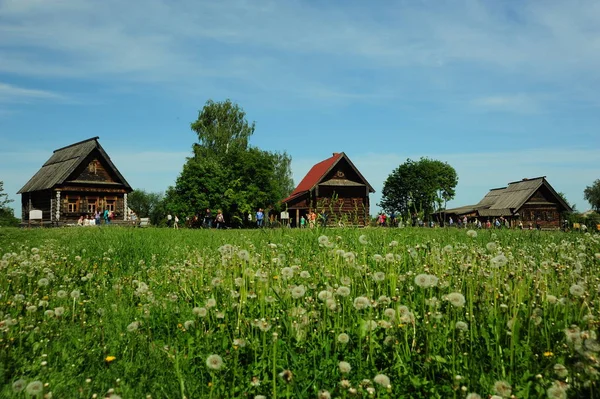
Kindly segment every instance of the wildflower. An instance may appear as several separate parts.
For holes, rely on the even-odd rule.
[[[19,379],[12,383],[12,388],[14,392],[19,392],[23,391],[24,388],[25,390],[26,382],[24,379]]]
[[[479,394],[475,393],[469,393],[466,397],[465,399],[481,399],[481,396]]]
[[[446,245],[443,249],[443,251],[447,253],[451,253],[453,251],[453,247],[452,246],[448,244],[449,245]]]
[[[546,299],[549,304],[553,304],[557,303],[558,299],[556,296],[550,294],[546,296]]]
[[[139,325],[139,322],[137,321],[135,321],[131,323],[127,326],[127,331],[130,332],[134,332],[138,329]]]
[[[194,321],[190,320],[188,320],[184,322],[184,328],[187,330],[189,330],[193,328],[194,326]]]
[[[318,399],[330,399],[331,397],[330,393],[326,390],[320,390],[318,394]]]
[[[555,381],[552,385],[546,392],[549,399],[566,399],[567,395],[566,391],[568,388],[570,386],[560,381]]]
[[[394,240],[390,242],[389,245],[390,247],[394,247],[398,246],[398,241]]]
[[[584,288],[580,285],[576,284],[574,284],[570,287],[569,292],[574,296],[579,297],[583,296],[585,292]]]
[[[281,276],[284,280],[293,278],[294,274],[294,270],[290,267],[284,267],[281,271]]]
[[[394,309],[390,308],[386,308],[384,311],[384,316],[385,316],[393,320],[396,316],[396,312]]]
[[[267,399],[267,397],[263,395],[256,395],[255,394],[254,399]]]
[[[327,236],[323,235],[322,235],[318,237],[318,242],[320,246],[324,246],[328,244],[329,242],[329,238]]]
[[[468,230],[466,234],[468,234],[466,235],[472,238],[476,238],[477,236],[477,231],[471,229],[469,230]]]
[[[385,273],[383,272],[375,272],[373,276],[373,280],[377,282],[380,282],[385,280]]]
[[[204,317],[207,315],[207,309],[203,307],[194,307],[192,310],[192,312],[195,316]]]
[[[44,315],[48,317],[52,317],[56,314],[55,313],[54,311],[49,309],[44,312]]]
[[[554,373],[560,378],[563,378],[568,376],[569,373],[567,368],[563,365],[559,363],[558,363],[553,366]]]
[[[349,341],[349,335],[345,333],[340,333],[337,338],[337,341],[342,344],[347,344]]]
[[[347,276],[344,276],[340,278],[340,283],[346,286],[350,286],[352,282],[352,280],[351,278]]]
[[[323,290],[318,293],[318,297],[321,301],[325,301],[333,297],[333,294],[330,292],[326,290]]]
[[[237,252],[237,256],[242,260],[247,262],[248,261],[250,260],[250,255],[248,251],[246,250],[241,250]]]
[[[386,388],[390,387],[391,386],[389,377],[383,374],[377,374],[373,379],[374,382]]]
[[[237,338],[233,340],[233,345],[238,347],[242,347],[242,348],[246,346],[246,341],[242,338]]]
[[[462,321],[457,321],[455,325],[455,328],[460,331],[467,331],[468,329],[469,328],[467,323]]]
[[[499,395],[502,397],[507,398],[505,397],[510,397],[512,392],[512,388],[510,384],[508,382],[504,381],[497,381],[494,385],[494,391]]]
[[[504,266],[508,263],[508,260],[505,255],[501,254],[498,255],[490,260],[491,266],[493,267],[500,268]]]
[[[222,368],[224,363],[223,364],[223,360],[220,355],[215,354],[213,354],[207,357],[206,363],[207,367],[214,370],[218,370]]]
[[[304,286],[303,285],[299,285],[292,288],[291,293],[292,297],[296,299],[298,299],[304,296],[306,291]]]
[[[54,309],[54,314],[58,317],[62,316],[64,314],[65,310],[65,308],[63,307],[58,307]]]
[[[57,297],[63,299],[61,298],[66,298],[67,296],[67,292],[63,290],[58,290],[60,291],[57,291],[56,295]]]
[[[340,372],[343,374],[349,373],[351,370],[351,365],[347,362],[343,361],[340,361],[338,365]]]
[[[343,257],[344,257],[344,259],[347,263],[352,264],[354,263],[356,257],[354,253],[352,252],[346,252]]]
[[[114,361],[115,359],[116,361],[116,357],[111,355],[105,357],[105,361],[106,363],[110,363]]]
[[[370,302],[371,301],[367,298],[363,296],[356,297],[353,304],[356,310],[361,310],[371,306]]]
[[[494,242],[488,242],[486,245],[486,249],[490,252],[495,252],[497,248],[497,244]]]
[[[423,274],[419,274],[416,276],[415,277],[414,281],[416,285],[423,288],[427,288],[429,279],[427,274],[421,273]]]
[[[463,307],[466,301],[464,296],[460,293],[455,292],[447,295],[446,299],[454,306],[457,307]]]
[[[283,379],[285,381],[283,382],[290,383],[293,379],[293,373],[289,370],[285,370],[280,373],[279,372],[279,377]]]
[[[35,396],[37,396],[43,393],[43,384],[41,381],[37,380],[32,382],[31,382],[27,385],[25,389],[28,395]]]
[[[373,254],[373,258],[376,262],[380,262],[385,258],[379,254],[375,254],[374,256]]]
[[[46,278],[40,278],[42,279],[38,280],[38,286],[42,287],[50,285],[49,284],[49,280]]]
[[[589,351],[596,352],[600,352],[600,345],[595,339],[589,338],[584,340],[584,345]]]
[[[307,271],[301,271],[300,273],[300,277],[304,279],[307,279],[311,277],[309,272]]]
[[[360,235],[358,239],[358,240],[361,244],[366,245],[369,243],[367,238],[366,235]]]
[[[341,286],[336,290],[336,294],[343,297],[346,297],[350,295],[350,288],[345,286]]]
[[[32,313],[30,312],[35,312],[37,310],[37,306],[33,305],[29,305],[31,306],[27,306],[26,311]]]
[[[213,298],[209,298],[206,303],[206,307],[209,308],[215,307],[216,305],[216,300]]]

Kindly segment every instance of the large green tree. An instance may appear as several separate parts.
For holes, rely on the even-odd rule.
[[[458,182],[457,174],[453,167],[444,162],[427,158],[422,158],[416,161],[409,159],[392,172],[385,181],[382,193],[382,199],[379,205],[387,212],[396,212],[407,215],[418,214],[422,216],[428,216],[439,209],[455,196],[455,188]]]
[[[197,215],[202,217],[205,209],[223,209],[228,224],[241,224],[247,214],[254,211],[259,207],[277,206],[278,202],[287,196],[294,189],[291,174],[291,159],[287,153],[269,152],[249,145],[249,140],[255,129],[255,124],[247,122],[244,111],[237,105],[228,100],[223,102],[215,102],[211,100],[207,102],[200,112],[197,120],[190,125],[199,138],[193,146],[193,156],[188,158],[174,186],[168,189],[166,195],[166,205],[169,212],[183,216]]]
[[[0,226],[16,226],[19,224],[19,220],[14,217],[14,210],[8,205],[14,201],[8,198],[8,194],[4,192],[3,181],[0,181]]]
[[[596,179],[591,186],[587,186],[584,191],[584,199],[589,202],[593,210],[600,212],[600,179]]]

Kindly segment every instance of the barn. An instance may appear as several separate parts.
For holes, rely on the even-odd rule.
[[[107,209],[114,212],[115,220],[125,220],[127,216],[127,194],[133,190],[113,163],[98,141],[99,137],[93,137],[55,150],[50,158],[45,162],[41,168],[17,193],[21,194],[22,214],[22,222],[28,222],[30,210],[42,210],[42,223],[56,225],[75,223],[80,216],[90,214]]]
[[[446,221],[452,216],[456,221],[458,217],[467,217],[470,222],[477,219],[483,223],[488,220],[492,221],[496,218],[502,218],[508,220],[514,227],[520,220],[526,226],[530,224],[549,229],[561,227],[561,215],[566,212],[572,212],[571,208],[546,180],[545,176],[533,178],[527,178],[509,183],[506,187],[491,189],[478,204],[449,209],[440,212]]]
[[[287,209],[293,225],[300,226],[300,217],[305,216],[312,211],[318,214],[327,214],[327,225],[367,225],[369,220],[369,194],[375,192],[372,187],[358,170],[345,153],[335,153],[330,157],[314,165],[291,194],[281,202]]]

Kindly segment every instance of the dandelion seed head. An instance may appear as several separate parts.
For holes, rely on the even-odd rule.
[[[340,333],[337,337],[337,341],[342,344],[347,344],[349,341],[349,335],[345,333]]]
[[[383,374],[377,374],[373,379],[374,382],[386,388],[390,387],[391,385],[389,377]]]
[[[502,380],[500,381],[495,382],[494,387],[494,392],[502,397],[506,398],[510,397],[512,392],[512,388],[510,384],[507,382]]]
[[[584,295],[585,293],[585,288],[578,284],[574,284],[570,287],[569,291],[573,296],[580,297]]]
[[[363,296],[359,296],[354,299],[353,305],[356,310],[362,310],[367,308],[371,306],[370,300],[367,298]]]
[[[469,230],[468,230],[466,234],[471,238],[476,238],[477,236],[477,231],[471,229]]]
[[[38,380],[30,382],[26,387],[25,390],[26,391],[28,395],[34,396],[38,396],[42,394],[43,392],[43,383]]]
[[[453,293],[448,294],[446,298],[453,306],[458,307],[463,307],[466,302],[465,298],[462,294],[457,292],[453,292]]]
[[[351,370],[351,366],[348,362],[344,361],[340,361],[338,365],[339,369],[342,374],[346,374],[350,372]]]
[[[367,245],[369,243],[366,235],[360,235],[358,239],[359,243],[365,245]]]
[[[26,386],[26,382],[25,380],[20,378],[20,379],[17,380],[13,382],[12,386],[12,390],[15,392],[20,392],[24,390]]]
[[[224,364],[223,359],[217,354],[213,354],[209,356],[208,356],[206,360],[206,363],[207,367],[213,370],[218,370],[222,368]]]

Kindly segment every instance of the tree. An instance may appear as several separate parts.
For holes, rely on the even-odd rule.
[[[442,205],[454,197],[458,178],[455,170],[447,163],[422,157],[418,162],[409,159],[392,172],[385,181],[382,193],[382,199],[379,205],[387,212],[396,212],[407,215],[416,214],[427,216],[442,208]]]
[[[164,195],[161,193],[151,192],[147,192],[144,190],[133,190],[128,196],[128,207],[132,209],[136,213],[138,217],[149,217],[152,224],[155,225],[159,225],[162,218],[165,216],[163,208]]]
[[[237,104],[233,104],[229,99],[223,102],[215,102],[209,99],[203,108],[199,113],[197,120],[191,123],[191,129],[197,133],[199,142],[195,147],[195,150],[201,150],[205,154],[222,155],[227,153],[231,149],[238,149],[245,150],[248,146],[249,138],[254,133],[255,127],[255,123],[249,124],[245,118],[245,113]]]
[[[587,186],[584,191],[584,199],[589,202],[593,210],[600,213],[600,179],[596,179],[591,186]]]
[[[171,213],[175,213],[181,216],[203,215],[206,208],[223,210],[228,224],[242,224],[246,215],[260,207],[275,206],[294,189],[291,174],[291,159],[287,153],[269,152],[249,145],[249,139],[255,130],[255,123],[250,124],[246,121],[244,111],[237,105],[228,100],[220,103],[208,101],[191,127],[198,136],[198,142],[193,144],[193,156],[188,158],[174,186],[166,191],[165,205]]]
[[[8,194],[4,193],[3,181],[0,181],[0,226],[18,226],[19,220],[14,217],[14,210],[8,205],[14,201],[8,198]]]

